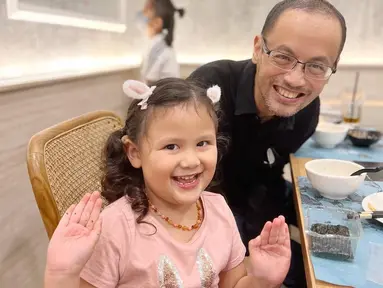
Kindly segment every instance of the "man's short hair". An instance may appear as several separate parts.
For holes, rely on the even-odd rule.
[[[300,10],[305,11],[309,13],[318,13],[326,15],[333,17],[338,20],[341,26],[342,34],[341,44],[338,57],[343,50],[346,39],[347,29],[345,20],[343,16],[332,4],[325,0],[283,0],[275,5],[269,13],[265,21],[264,25],[262,29],[262,35],[266,36],[273,28],[275,24],[283,12],[290,10]]]

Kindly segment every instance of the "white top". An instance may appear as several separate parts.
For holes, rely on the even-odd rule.
[[[141,67],[141,79],[146,83],[156,81],[164,78],[171,77],[180,77],[180,70],[179,65],[176,58],[175,52],[173,48],[167,45],[164,39],[165,35],[161,33],[152,38],[149,43],[148,49],[144,55]]]

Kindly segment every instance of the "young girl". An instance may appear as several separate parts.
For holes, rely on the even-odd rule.
[[[141,69],[141,77],[144,82],[150,85],[152,83],[158,80],[168,77],[180,77],[180,70],[173,47],[172,47],[175,22],[174,17],[175,12],[177,12],[181,18],[184,14],[184,9],[176,9],[170,0],[147,0],[143,10],[139,15],[138,19],[144,31],[150,40],[147,50],[144,54]]]
[[[152,88],[131,79],[123,84],[125,93],[136,100],[131,103],[124,128],[111,135],[106,145],[105,176],[102,182],[103,195],[111,204],[104,209],[101,215],[102,227],[98,219],[101,203],[98,192],[84,197],[76,207],[71,207],[61,220],[49,244],[45,281],[46,287],[202,287],[279,287],[287,273],[291,258],[289,233],[283,215],[265,224],[260,236],[249,242],[250,253],[248,275],[244,264],[245,252],[232,212],[221,195],[204,191],[213,178],[217,161],[217,118],[214,105],[220,99],[220,88],[217,86],[204,90],[185,80],[173,78],[158,81]]]

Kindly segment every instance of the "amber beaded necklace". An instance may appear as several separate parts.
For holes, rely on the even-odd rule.
[[[151,203],[149,199],[148,198],[149,206],[149,207],[158,215],[170,225],[174,227],[175,228],[185,231],[190,231],[199,228],[202,222],[202,210],[198,200],[196,203],[197,213],[197,220],[195,224],[191,226],[187,226],[179,224],[174,223],[170,218],[166,216],[159,212],[157,208]]]

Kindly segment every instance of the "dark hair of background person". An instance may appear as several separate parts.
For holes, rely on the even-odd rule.
[[[182,8],[176,8],[170,0],[152,0],[152,6],[155,12],[155,16],[159,17],[162,19],[163,23],[163,29],[167,29],[168,33],[165,37],[165,41],[167,45],[171,47],[173,42],[173,37],[175,24],[174,15],[176,11],[182,19],[183,15],[184,17],[185,10]]]

